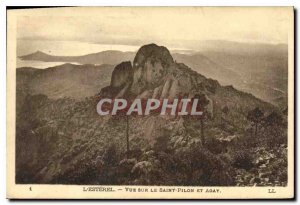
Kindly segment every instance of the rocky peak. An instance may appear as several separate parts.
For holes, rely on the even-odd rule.
[[[196,94],[202,93],[203,94],[214,93],[220,85],[217,82],[215,83],[194,71],[182,63],[175,63],[168,49],[165,47],[154,44],[150,44],[141,47],[138,51],[134,59],[132,67],[130,62],[124,62],[116,66],[113,72],[110,86],[101,90],[110,96],[119,97],[148,98],[165,99],[165,98],[172,99],[179,97],[192,97]]]
[[[133,66],[136,68],[140,67],[144,67],[147,62],[149,62],[153,65],[156,63],[160,63],[164,68],[169,67],[174,61],[172,56],[167,48],[163,46],[159,46],[155,44],[149,44],[141,47],[138,51],[135,57],[133,62]]]
[[[115,67],[113,72],[112,75],[111,82],[110,86],[115,88],[124,86],[127,82],[128,83],[132,82],[133,73],[133,69],[130,61],[126,61],[119,64]]]
[[[175,63],[168,49],[162,46],[158,46],[155,44],[150,44],[141,47],[138,51],[134,59],[133,64],[134,71],[133,82],[131,89],[131,93],[138,94],[146,89],[151,88],[158,86],[168,73],[169,73],[171,66]]]

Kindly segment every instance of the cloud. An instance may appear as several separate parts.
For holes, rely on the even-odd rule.
[[[184,48],[196,48],[203,40],[223,40],[249,42],[287,43],[287,34],[290,18],[291,8],[280,8],[247,7],[241,8],[225,7],[227,8],[211,7],[204,8],[196,7],[147,7],[98,7],[92,8],[89,7],[85,8],[57,8],[33,10],[28,10],[19,15],[17,39],[62,40],[89,42],[103,44],[138,45],[154,42],[168,46]]]

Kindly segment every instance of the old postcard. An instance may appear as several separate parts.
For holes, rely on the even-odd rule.
[[[7,13],[7,198],[14,199],[175,199],[289,199],[294,198],[294,11],[292,7],[72,7],[66,8],[55,8],[9,9]]]

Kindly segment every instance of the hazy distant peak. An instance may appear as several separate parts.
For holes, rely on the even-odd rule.
[[[26,56],[33,55],[37,55],[50,56],[50,55],[46,53],[39,50],[37,50],[37,51],[31,54],[25,55]]]
[[[203,41],[198,47],[200,52],[207,51],[212,52],[216,52],[229,53],[237,55],[254,55],[281,56],[288,52],[287,51],[288,47],[287,44],[272,44],[257,42],[238,42],[234,41],[218,40],[206,40],[208,41]]]
[[[34,53],[37,54],[47,54],[43,52],[39,50],[38,50]]]
[[[106,51],[101,51],[97,53],[126,53],[131,51],[127,51],[113,50],[104,50]]]
[[[50,57],[52,56],[50,55],[49,55],[41,51],[38,50],[35,52],[27,55],[19,56],[20,59],[25,60],[44,60],[49,58]]]

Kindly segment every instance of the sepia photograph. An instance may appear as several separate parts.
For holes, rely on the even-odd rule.
[[[262,199],[290,199],[294,197],[294,7],[68,7],[62,8],[7,9],[7,163],[7,198],[56,199]]]

